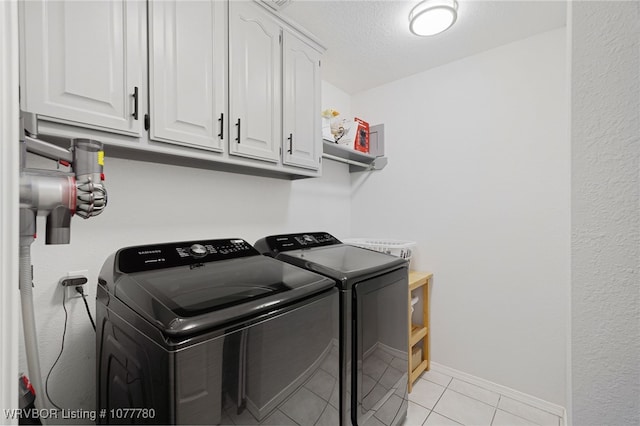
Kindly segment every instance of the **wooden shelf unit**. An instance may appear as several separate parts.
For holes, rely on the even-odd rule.
[[[408,318],[409,332],[408,365],[409,376],[408,381],[408,392],[411,393],[413,384],[422,373],[430,369],[429,320],[429,284],[434,274],[426,272],[409,271],[409,289],[408,293],[409,313]],[[412,318],[411,305],[412,291],[421,288],[422,290],[422,325],[413,323]],[[421,351],[419,362],[413,360],[413,349],[418,347]],[[421,348],[418,344],[422,342]]]

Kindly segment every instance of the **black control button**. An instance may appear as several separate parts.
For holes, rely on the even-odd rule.
[[[192,257],[197,259],[205,257],[207,254],[207,250],[204,245],[198,244],[193,244],[189,249],[189,253],[190,253]]]

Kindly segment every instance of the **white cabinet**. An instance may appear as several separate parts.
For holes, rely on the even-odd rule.
[[[230,116],[231,122],[230,153],[277,162],[281,158],[284,165],[316,170],[320,169],[320,158],[322,147],[320,113],[320,52],[287,26],[253,2],[231,1],[230,6],[229,34],[230,48]]]
[[[225,132],[226,90],[226,8],[224,2],[214,0],[202,1],[165,0],[149,2],[149,59],[150,113],[150,139],[219,151],[224,151]]]
[[[37,114],[40,133],[62,137],[92,137],[114,147],[144,152],[139,158],[149,158],[156,152],[158,160],[168,162],[176,156],[220,163],[221,169],[252,173],[295,177],[320,175],[321,136],[319,59],[323,48],[312,36],[266,6],[254,1],[226,0],[20,0],[20,47],[21,109]]]
[[[29,0],[20,3],[21,13],[21,109],[38,114],[41,119],[67,122],[82,126],[137,136],[142,133],[143,119],[140,108],[145,103],[146,94],[143,82],[145,76],[146,34],[145,3],[136,1],[112,0],[86,1],[61,1]]]
[[[322,144],[320,108],[320,53],[290,31],[285,30],[283,34],[283,124],[284,150],[283,163],[312,169],[318,169],[320,165],[320,157],[322,149]]]
[[[265,10],[253,3],[242,1],[230,1],[229,6],[229,60],[230,154],[275,162],[280,160],[281,134],[281,27]]]

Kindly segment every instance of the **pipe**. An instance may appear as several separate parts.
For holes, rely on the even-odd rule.
[[[339,157],[329,154],[322,154],[322,157],[325,158],[339,162],[360,167],[361,167],[368,170],[372,168],[372,165],[370,164],[365,163],[347,159]]]
[[[36,408],[41,409],[46,408],[46,394],[44,389],[40,367],[37,340],[32,287],[30,245],[20,245],[19,260],[19,284],[21,300],[22,319],[28,370],[28,377],[36,391]]]
[[[49,143],[45,142],[33,137],[25,135],[24,140],[26,144],[27,151],[55,161],[61,160],[70,163],[73,161],[73,154],[68,150]]]

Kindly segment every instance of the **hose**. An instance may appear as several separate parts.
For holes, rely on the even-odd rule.
[[[19,255],[19,284],[21,300],[23,330],[25,342],[25,350],[27,359],[28,377],[36,392],[36,397],[35,404],[38,409],[46,408],[46,401],[40,368],[33,300],[30,245],[21,245]]]

